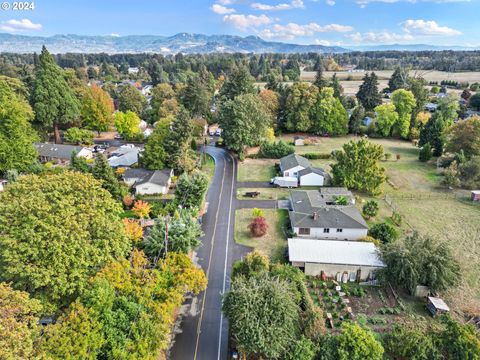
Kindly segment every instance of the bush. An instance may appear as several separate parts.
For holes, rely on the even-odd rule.
[[[432,148],[430,144],[431,143],[426,143],[421,149],[419,155],[419,159],[421,162],[425,162],[429,161],[432,157]]]
[[[74,127],[70,128],[64,132],[64,137],[66,142],[79,145],[92,145],[94,136],[93,132],[89,130],[76,128],[77,127]]]
[[[378,214],[379,208],[378,202],[374,200],[370,200],[365,203],[366,204],[362,207],[362,211],[364,215],[368,218],[370,218],[374,217]]]
[[[304,153],[306,154],[302,154],[302,156],[310,160],[323,159],[330,159],[332,155],[330,154],[332,153]]]
[[[267,232],[268,229],[268,225],[265,218],[263,217],[256,217],[248,227],[250,231],[252,236],[256,237],[260,237],[264,236]]]
[[[130,195],[126,194],[128,195],[123,196],[123,197],[122,201],[124,206],[127,208],[131,208],[134,202],[134,198]]]
[[[261,145],[259,153],[259,157],[265,158],[269,158],[278,159],[291,154],[295,153],[295,148],[281,140],[277,143],[268,143],[266,142]]]
[[[394,241],[398,238],[399,234],[397,228],[392,225],[388,223],[384,222],[383,223],[379,223],[372,226],[369,230],[369,235],[379,240],[384,244],[393,242]]]
[[[265,215],[263,210],[256,208],[255,207],[252,211],[252,215],[254,218],[259,217],[264,217]]]

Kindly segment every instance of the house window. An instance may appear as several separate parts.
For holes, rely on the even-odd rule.
[[[338,233],[342,233],[343,231],[343,229],[339,228],[337,228],[336,231]]]
[[[330,233],[330,229],[328,228],[324,228],[323,231],[325,233]]]
[[[299,235],[310,235],[310,228],[299,228]]]

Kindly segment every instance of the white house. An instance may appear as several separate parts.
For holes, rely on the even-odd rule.
[[[8,181],[4,179],[0,179],[0,192],[2,192],[5,188],[6,184],[7,186]]]
[[[40,162],[44,163],[47,162],[52,162],[64,164],[69,163],[73,152],[77,152],[77,157],[82,157],[88,159],[92,159],[94,156],[94,150],[90,148],[79,146],[60,144],[44,143],[34,143],[34,146],[37,150],[39,157]]]
[[[114,150],[108,160],[110,166],[115,168],[118,167],[130,167],[138,162],[139,154],[143,150],[131,144],[126,144]]]
[[[147,85],[145,85],[141,90],[141,91],[144,96],[148,96],[151,95],[151,90],[152,92],[153,86],[149,84]]]
[[[295,154],[291,154],[280,159],[280,168],[283,177],[298,177],[298,172],[302,170],[310,167],[309,161],[305,158],[301,156]]]
[[[294,145],[297,146],[303,146],[305,145],[304,138],[305,137],[299,136],[295,136],[294,139]]]
[[[136,169],[126,169],[123,175],[123,179],[127,184],[135,189],[135,194],[140,195],[166,194],[168,192],[173,174],[173,170],[171,169],[156,170]]]
[[[323,188],[319,191],[315,190],[296,190],[290,192],[290,207],[289,216],[292,229],[299,238],[307,238],[333,240],[358,240],[367,236],[368,230],[368,226],[358,210],[354,205],[353,196],[349,198],[346,194],[350,192],[346,189],[342,192],[336,187],[337,191],[323,191],[330,188]],[[340,205],[336,203],[337,199],[341,196],[347,197],[347,205]],[[331,194],[336,192],[340,194]]]
[[[341,278],[351,281],[363,281],[375,279],[375,272],[386,266],[379,257],[378,250],[374,244],[370,242],[344,241],[330,240],[321,240],[298,238],[290,238],[288,241],[288,248],[289,260],[292,265],[298,267],[304,271],[306,275],[310,275],[315,276],[324,273],[327,277],[340,279]]]
[[[298,178],[300,186],[321,186],[325,185],[328,174],[322,169],[309,167],[298,172]]]
[[[129,67],[127,71],[128,71],[128,74],[138,74],[139,70],[139,68],[137,67]]]

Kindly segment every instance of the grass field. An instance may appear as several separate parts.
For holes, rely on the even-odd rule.
[[[288,212],[284,210],[265,209],[264,212],[269,228],[266,235],[260,238],[255,238],[251,236],[248,226],[252,220],[252,209],[238,209],[235,214],[235,229],[234,236],[237,243],[254,248],[269,256],[274,261],[284,261],[284,255],[287,244],[285,232],[285,228],[288,218]]]
[[[238,168],[237,181],[268,181],[276,175],[275,168],[275,163],[278,163],[278,160],[268,159],[246,159],[242,162],[238,163]]]

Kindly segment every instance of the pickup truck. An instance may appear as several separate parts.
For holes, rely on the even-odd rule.
[[[298,179],[295,177],[276,177],[271,179],[270,183],[275,187],[291,188],[295,188],[298,187]]]

